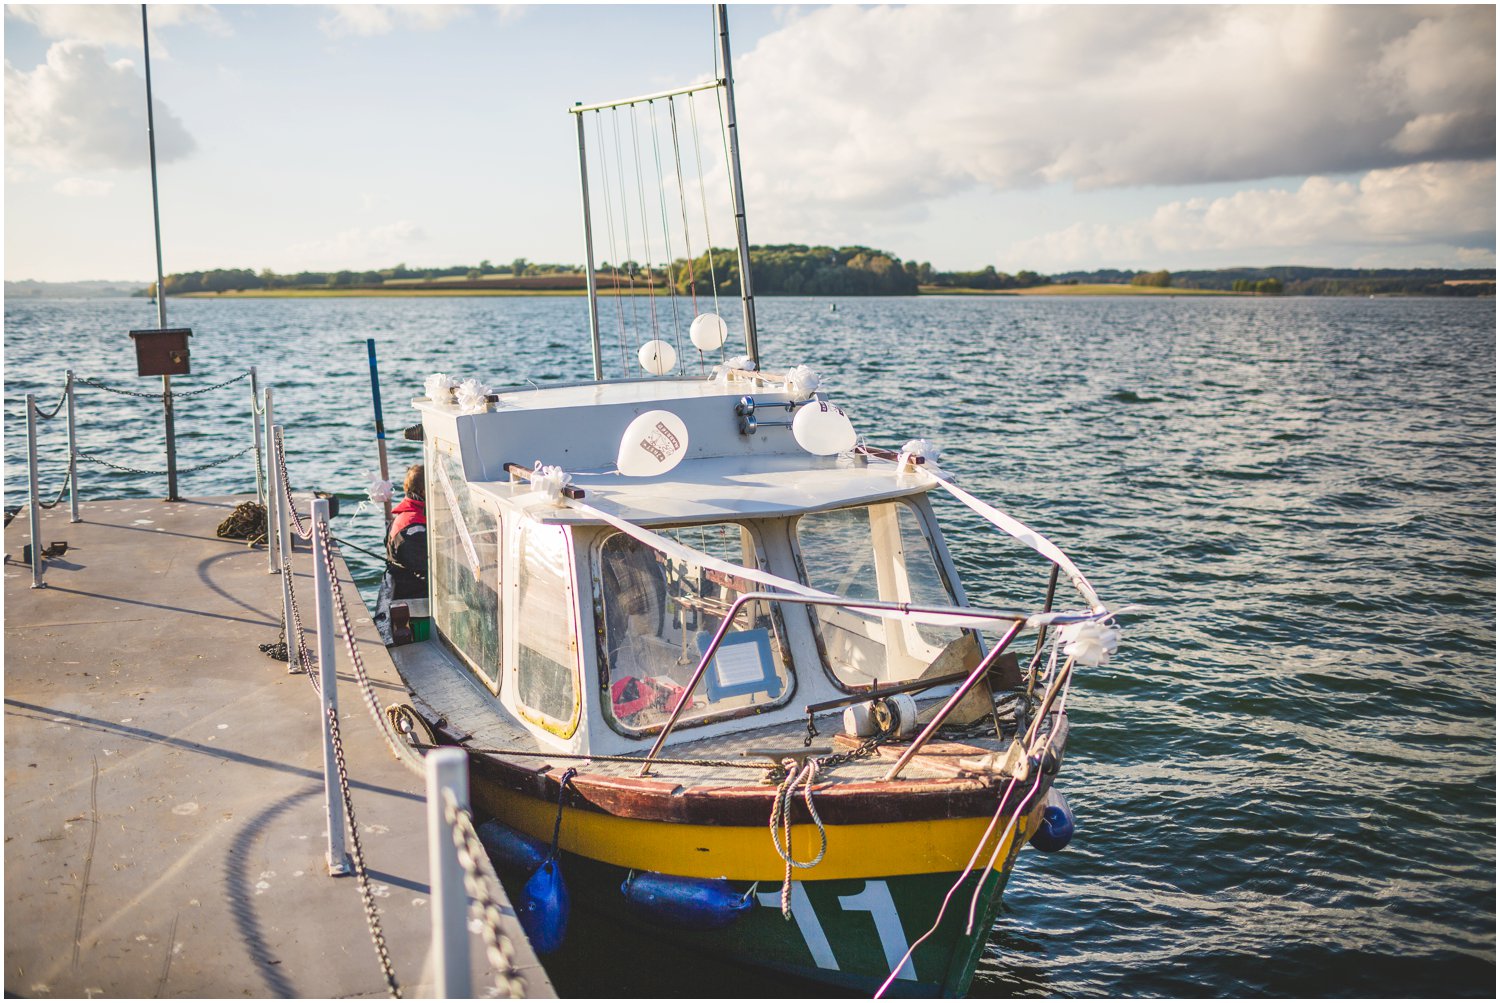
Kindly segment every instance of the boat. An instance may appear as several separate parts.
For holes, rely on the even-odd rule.
[[[866,442],[816,372],[760,366],[738,171],[724,8],[716,13],[722,61],[715,82],[635,100],[662,100],[711,86],[725,101],[740,244],[745,356],[724,358],[728,324],[715,312],[695,313],[691,341],[721,360],[694,373],[666,339],[647,340],[636,354],[644,372],[605,379],[591,233],[589,297],[595,380],[493,390],[480,379],[433,374],[416,401],[426,474],[429,597],[401,610],[392,654],[412,697],[391,712],[417,747],[456,745],[470,753],[471,799],[500,872],[517,883],[517,909],[537,950],[568,949],[569,916],[583,910],[615,929],[691,951],[876,995],[963,996],[968,990],[1015,860],[1024,845],[1059,850],[1072,834],[1072,812],[1056,787],[1068,737],[1067,699],[1075,667],[1104,664],[1119,644],[1117,619],[1072,560],[1043,536],[961,488],[925,439],[886,449]],[[1037,567],[1033,601],[1009,607],[972,605],[934,513],[933,492],[954,497]],[[1077,591],[1077,601],[1058,602],[1059,586]]]

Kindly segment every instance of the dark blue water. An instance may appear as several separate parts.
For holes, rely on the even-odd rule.
[[[1062,785],[1079,815],[1079,835],[1061,855],[1022,855],[973,995],[1493,996],[1495,985],[1495,473],[1495,301],[961,298],[874,300],[763,299],[758,306],[767,368],[806,363],[823,372],[871,442],[897,446],[917,434],[938,442],[967,487],[1046,532],[1078,560],[1107,602],[1139,604],[1116,662],[1079,677],[1070,705],[1073,729]],[[574,298],[173,302],[171,322],[193,326],[193,375],[177,387],[209,386],[254,362],[275,389],[297,487],[338,490],[352,509],[376,463],[364,338],[377,337],[389,427],[416,420],[403,403],[437,369],[498,383],[587,377],[584,303]],[[128,328],[154,325],[154,310],[139,301],[7,303],[5,327],[6,504],[25,498],[23,395],[32,390],[50,408],[67,367],[112,385],[149,390],[160,381],[136,379]],[[81,387],[78,408],[84,451],[141,468],[162,468],[159,404]],[[976,601],[1038,601],[1046,581],[955,506],[940,504],[954,549]],[[244,383],[179,403],[179,449],[183,468],[233,454],[249,442],[249,393]],[[165,481],[83,465],[84,497],[162,496]],[[186,494],[246,492],[253,483],[249,459],[182,478]],[[42,489],[61,484],[62,427],[43,425]],[[335,531],[378,550],[379,527],[369,513]],[[392,470],[418,459],[412,444],[394,440]]]

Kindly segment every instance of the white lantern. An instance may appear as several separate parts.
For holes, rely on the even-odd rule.
[[[689,439],[687,427],[681,418],[672,412],[664,410],[653,410],[641,414],[628,425],[621,438],[616,465],[622,475],[637,477],[650,476],[669,472],[681,461],[687,450]]]
[[[690,339],[700,351],[708,352],[720,348],[725,342],[727,335],[727,326],[721,317],[713,313],[707,313],[696,316],[690,325]]]
[[[852,449],[856,444],[857,436],[851,421],[843,410],[825,401],[815,401],[801,407],[792,422],[793,436],[802,448],[815,455],[832,455]]]
[[[655,339],[642,345],[638,352],[639,363],[646,371],[659,376],[671,371],[676,366],[676,353],[674,348],[665,340]]]

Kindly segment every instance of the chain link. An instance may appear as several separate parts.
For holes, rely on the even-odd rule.
[[[70,485],[73,474],[71,467],[65,475],[63,482],[55,498],[50,502],[37,502],[41,509],[49,510],[54,508],[60,504]]]
[[[444,819],[450,827],[459,862],[463,870],[466,891],[480,914],[482,931],[489,962],[495,974],[495,989],[500,998],[522,999],[526,994],[525,982],[514,973],[516,968],[513,946],[502,928],[506,900],[492,863],[474,827],[472,816],[468,810],[459,808],[452,792],[445,790],[443,794]]]
[[[77,458],[122,472],[140,475],[165,475],[169,472],[164,469],[149,469],[128,467],[88,454],[78,453]],[[177,468],[176,473],[180,475],[200,472],[223,465],[243,457],[254,448],[253,444],[235,453],[199,466],[187,468]]]
[[[148,399],[161,400],[164,396],[164,392],[143,392],[127,390],[110,386],[92,379],[75,375],[75,382],[79,382],[95,388],[120,395]],[[192,397],[228,386],[248,378],[250,372],[246,372],[220,383],[205,387],[182,391],[174,391],[171,396],[175,399]]]
[[[287,470],[284,437],[280,429],[275,432],[275,440],[273,444],[274,457],[277,463],[281,484],[293,525],[292,529],[300,539],[308,540],[312,539],[312,527],[304,523],[296,506]]]
[[[187,398],[196,396],[229,386],[248,378],[250,373],[247,371],[230,379],[214,385],[183,391],[173,391],[173,398]]]
[[[347,768],[336,709],[328,706],[326,713],[333,745],[340,789],[350,836],[351,856],[370,932],[389,994],[393,998],[402,998],[381,926],[365,862],[351,794]]]
[[[147,399],[161,400],[164,395],[160,392],[152,393],[127,390],[116,388],[85,377],[75,375],[75,382],[82,383],[102,390],[121,395]]]
[[[49,411],[45,411],[38,406],[33,405],[33,411],[42,420],[49,420],[56,416],[67,401],[69,394],[69,390],[65,388],[57,404]]]

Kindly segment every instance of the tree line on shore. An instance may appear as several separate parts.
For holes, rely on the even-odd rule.
[[[905,261],[890,252],[857,245],[838,247],[785,244],[753,246],[750,251],[754,290],[759,295],[877,296],[917,294],[920,289],[1000,292],[1049,285],[1129,284],[1165,289],[1213,290],[1264,295],[1494,295],[1495,269],[1336,269],[1293,266],[1176,272],[1104,269],[1047,276],[1027,269],[1010,274],[989,266],[973,271],[938,271],[928,262]],[[587,281],[579,265],[536,263],[518,257],[510,262],[415,268],[402,264],[379,270],[279,273],[269,269],[222,269],[176,273],[164,277],[167,295],[271,290],[369,290],[385,288],[443,289],[466,286],[501,289],[582,289]],[[740,279],[738,256],[732,249],[716,248],[696,256],[648,266],[637,261],[604,262],[595,269],[600,290],[629,289],[645,291],[673,288],[680,294],[739,295]],[[154,295],[154,284],[143,294]]]

